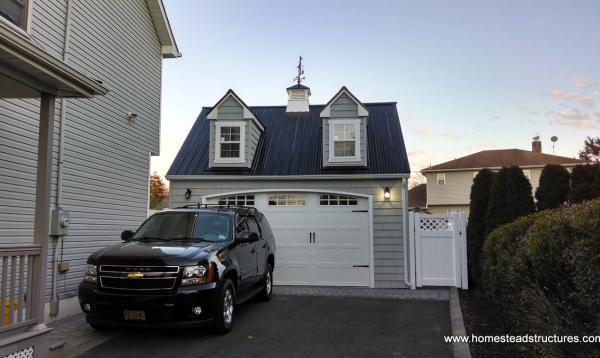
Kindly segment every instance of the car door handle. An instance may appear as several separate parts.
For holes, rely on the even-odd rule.
[[[368,265],[353,265],[354,268],[361,268],[365,267],[363,268],[367,268],[370,266]]]
[[[251,253],[255,253],[256,251],[254,246],[250,252]]]

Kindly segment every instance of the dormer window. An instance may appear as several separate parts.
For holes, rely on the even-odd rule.
[[[329,162],[356,161],[361,160],[360,155],[360,119],[331,119],[330,124],[331,128],[330,132],[329,145],[330,150],[329,157]]]
[[[220,163],[227,163],[244,162],[245,160],[244,154],[245,142],[245,122],[238,121],[234,122],[226,121],[220,121],[216,123],[216,129],[215,154],[216,152],[215,162]]]

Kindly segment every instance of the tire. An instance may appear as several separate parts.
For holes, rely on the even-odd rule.
[[[232,328],[234,319],[235,307],[235,299],[236,295],[234,283],[230,279],[226,279],[220,289],[216,296],[217,301],[215,305],[215,311],[213,315],[214,322],[213,331],[218,334],[227,334]]]
[[[263,289],[255,296],[257,300],[265,302],[270,300],[272,294],[273,280],[273,271],[271,265],[267,264],[264,276],[262,280]]]

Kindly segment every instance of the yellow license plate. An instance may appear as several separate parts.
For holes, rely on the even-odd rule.
[[[146,319],[145,315],[145,311],[131,310],[124,310],[124,318],[125,320],[138,321],[145,321]]]

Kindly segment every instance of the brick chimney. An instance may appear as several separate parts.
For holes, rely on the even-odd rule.
[[[532,147],[532,152],[538,153],[542,153],[542,144],[539,136],[535,136],[534,138],[533,136]]]

